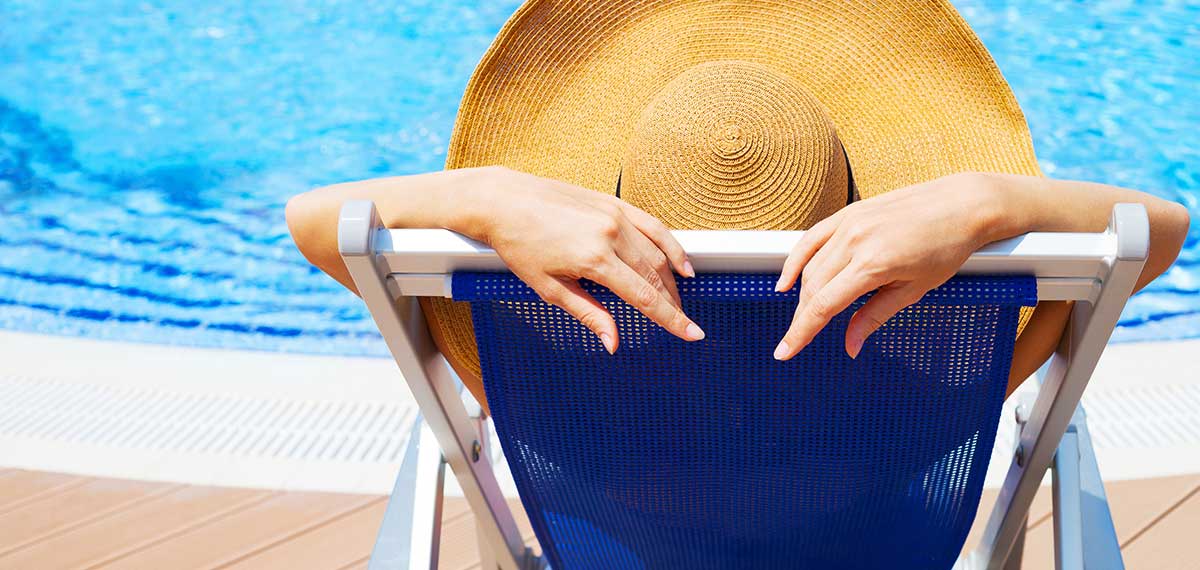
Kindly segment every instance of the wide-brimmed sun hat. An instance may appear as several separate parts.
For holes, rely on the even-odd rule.
[[[981,41],[947,1],[688,0],[666,1],[529,0],[511,17],[479,64],[465,91],[448,151],[446,168],[500,165],[619,196],[678,229],[805,229],[858,197],[864,198],[965,170],[1039,175],[1028,127],[1015,98]],[[480,375],[469,306],[440,298],[423,302],[430,327],[444,354],[459,372]]]

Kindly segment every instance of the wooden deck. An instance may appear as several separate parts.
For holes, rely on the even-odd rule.
[[[386,503],[386,497],[337,494],[278,492],[138,482],[16,470],[0,470],[0,568],[27,569],[108,568],[319,568],[324,569],[365,568]]]
[[[330,569],[365,568],[387,497],[340,494],[280,492],[139,482],[0,468],[0,568],[40,569],[95,568],[295,568]],[[1194,570],[1200,567],[1200,474],[1177,477],[1109,483],[1107,487],[1127,567],[1136,570]],[[462,499],[446,499],[440,568],[458,570],[479,568],[473,520]],[[1049,495],[1043,492],[1034,505],[1025,556],[1026,570],[1051,569],[1052,530]],[[534,538],[519,508],[514,509],[529,542]],[[993,491],[986,495],[980,512],[987,512],[995,496]],[[978,524],[968,544],[977,540]]]

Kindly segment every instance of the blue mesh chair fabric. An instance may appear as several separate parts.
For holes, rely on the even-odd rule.
[[[949,569],[959,554],[976,510],[1005,392],[1020,308],[1037,302],[1033,278],[957,277],[892,319],[870,338],[857,360],[845,355],[843,337],[849,317],[865,298],[839,316],[791,362],[777,362],[771,355],[792,317],[797,295],[775,293],[773,275],[713,274],[678,280],[685,311],[708,333],[705,340],[689,344],[669,335],[605,289],[589,283],[584,286],[613,313],[619,326],[620,350],[610,356],[592,333],[508,273],[458,273],[452,278],[455,299],[470,301],[489,405],[519,493],[539,541],[553,569],[854,568]]]

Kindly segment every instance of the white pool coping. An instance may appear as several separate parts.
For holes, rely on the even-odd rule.
[[[0,331],[0,466],[100,476],[221,486],[382,494],[389,492],[416,408],[392,360],[384,358],[349,358],[138,344]],[[1107,480],[1136,479],[1200,472],[1200,340],[1111,345],[1107,350],[1084,399],[1102,473]],[[1010,457],[1012,432],[1011,400],[1003,416],[986,485],[997,487]],[[516,495],[510,478],[501,474],[508,494]]]
[[[381,494],[391,489],[416,408],[395,364],[390,359],[332,357],[115,342],[0,331],[0,466],[99,476],[223,486]]]
[[[1154,342],[1111,344],[1106,348],[1082,400],[1102,477],[1106,480],[1127,480],[1200,473],[1200,375],[1196,372],[1200,359],[1200,340]],[[1005,404],[985,487],[999,487],[1009,464],[1015,433],[1013,412],[1021,393],[1034,391],[1035,382],[1028,381]]]

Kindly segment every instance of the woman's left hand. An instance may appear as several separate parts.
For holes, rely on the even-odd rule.
[[[789,291],[801,275],[799,302],[793,321],[773,355],[780,360],[790,359],[808,344],[829,321],[863,295],[875,290],[879,291],[852,316],[846,332],[845,349],[850,356],[856,358],[868,336],[899,311],[921,299],[925,293],[948,280],[975,250],[995,239],[1001,209],[995,205],[996,195],[979,176],[959,174],[896,190],[851,204],[813,226],[791,250],[775,290]]]

